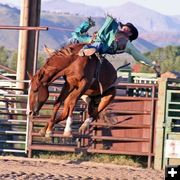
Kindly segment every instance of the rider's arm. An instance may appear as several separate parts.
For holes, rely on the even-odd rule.
[[[83,34],[81,33],[86,33],[89,29],[91,27],[88,21],[84,21],[84,22],[80,24],[80,26],[75,29],[75,32],[78,33]]]
[[[90,18],[87,19],[89,20],[82,22],[84,23],[79,24],[81,25],[77,27],[73,33],[72,31],[72,36],[70,40],[68,41],[72,43],[77,43],[82,42],[89,43],[91,40],[91,36],[88,35],[87,32],[91,27],[95,25],[95,22]]]
[[[87,32],[91,27],[95,26],[95,22],[90,18],[92,17],[88,18],[89,19],[80,24],[80,26],[76,28],[75,32],[78,33],[82,34]]]
[[[151,60],[144,56],[140,51],[136,49],[134,45],[129,41],[128,41],[126,45],[126,47],[124,51],[125,52],[129,53],[128,54],[132,55],[135,60],[141,63],[151,67],[152,68],[154,68],[154,65]]]

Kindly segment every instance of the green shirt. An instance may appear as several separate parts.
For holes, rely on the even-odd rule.
[[[118,24],[115,19],[114,20],[111,16],[107,16],[107,17],[103,25],[98,32],[97,37],[95,41],[96,42],[101,42],[102,44],[102,48],[101,46],[102,50],[101,49],[102,53],[106,53],[106,52],[112,44],[112,43],[115,39],[115,36],[118,29]]]

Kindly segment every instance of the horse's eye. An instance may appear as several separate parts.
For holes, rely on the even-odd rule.
[[[35,83],[31,83],[31,89],[33,92],[37,92],[39,88],[39,84]]]
[[[29,88],[31,89],[29,90],[35,93],[38,91],[38,88],[35,88],[31,86]]]
[[[33,90],[34,93],[37,93],[38,91],[38,89]]]

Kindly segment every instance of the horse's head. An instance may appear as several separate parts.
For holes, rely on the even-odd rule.
[[[38,115],[39,112],[41,108],[48,98],[49,97],[49,93],[47,83],[46,84],[41,82],[39,78],[39,74],[37,74],[34,76],[29,75],[30,80],[29,91],[29,115],[34,116],[34,115]]]
[[[83,46],[85,44],[73,44],[75,45],[70,45],[53,54],[51,57],[49,57],[44,66],[33,76],[29,74],[28,74],[31,81],[30,80],[29,95],[29,114],[33,116],[33,115],[37,115],[39,111],[49,96],[48,85],[48,83],[52,82],[63,74],[61,72],[73,62],[77,59],[77,55],[80,50]]]

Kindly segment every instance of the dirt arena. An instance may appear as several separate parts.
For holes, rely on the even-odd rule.
[[[153,179],[159,180],[164,179],[164,171],[156,171],[152,169],[148,169],[136,168],[128,166],[123,166],[111,164],[107,164],[90,162],[64,161],[49,160],[39,159],[34,159],[10,157],[6,157],[0,156],[0,180],[67,180],[75,180],[84,179],[88,180],[92,179],[101,180],[141,180],[155,180]]]

